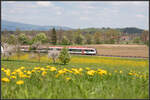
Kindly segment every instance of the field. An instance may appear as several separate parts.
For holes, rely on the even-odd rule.
[[[112,57],[85,56],[74,56],[72,55],[70,63],[66,65],[61,64],[57,59],[57,63],[53,64],[51,59],[48,59],[46,55],[42,55],[39,63],[37,57],[33,58],[29,58],[29,54],[23,54],[19,59],[15,56],[10,57],[8,62],[2,58],[1,65],[1,94],[2,98],[9,99],[13,98],[14,99],[34,99],[38,98],[45,99],[62,99],[85,98],[90,98],[95,99],[93,98],[118,99],[149,99],[149,59],[140,59]]]
[[[86,45],[86,47],[92,47],[97,49],[98,55],[106,55],[121,56],[130,56],[145,57],[149,57],[149,48],[145,45],[127,45],[121,44],[123,45],[117,44],[114,45],[110,44],[102,44],[100,45]]]

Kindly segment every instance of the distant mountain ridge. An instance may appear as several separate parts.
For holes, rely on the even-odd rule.
[[[43,31],[48,30],[54,28],[57,30],[57,29],[70,30],[71,28],[70,27],[60,26],[42,26],[38,25],[26,24],[18,22],[14,22],[3,20],[1,22],[1,29],[2,31],[6,29],[6,30],[11,31],[15,31],[16,29],[17,28],[24,31],[25,30],[38,30]]]
[[[71,27],[59,26],[42,26],[38,25],[26,24],[18,22],[14,22],[10,21],[2,20],[1,25],[1,29],[2,31],[6,29],[6,30],[11,31],[15,31],[16,29],[17,28],[23,31],[30,30],[44,31],[51,30],[49,29],[55,28],[57,30],[61,29],[64,30],[76,30],[78,29],[69,28]],[[139,28],[133,27],[128,27],[124,28],[113,28],[124,33],[132,34],[136,33],[141,34],[144,30]],[[85,33],[91,33],[91,34],[96,32],[97,31],[105,31],[109,29],[113,29],[111,28],[106,28],[102,27],[104,28],[88,28],[80,29]]]

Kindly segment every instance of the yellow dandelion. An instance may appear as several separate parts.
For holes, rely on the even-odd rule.
[[[87,67],[84,69],[89,70],[91,69]]]
[[[48,73],[45,71],[44,71],[42,72],[42,76],[44,76]]]
[[[9,79],[5,77],[6,78],[2,78],[1,81],[6,82],[10,82],[10,80]]]
[[[106,70],[102,70],[98,72],[100,75],[106,75],[107,73],[107,71]]]
[[[83,71],[83,69],[81,68],[79,68],[79,71]]]
[[[120,71],[120,75],[122,72],[123,71]]]
[[[20,80],[15,83],[18,85],[24,84],[24,81]]]
[[[50,70],[51,71],[55,71],[58,70],[54,67],[51,67]]]
[[[45,71],[45,68],[40,68],[41,71]]]
[[[71,80],[71,78],[70,77],[66,77],[66,80]]]
[[[59,74],[63,74],[67,71],[61,70],[59,70],[58,72]]]
[[[10,76],[11,79],[16,79],[16,76]]]
[[[2,68],[0,69],[3,71],[6,69]]]
[[[27,74],[31,74],[31,71],[27,71]]]
[[[20,69],[24,69],[26,68],[22,66]]]
[[[17,73],[15,72],[10,73],[13,75],[14,75]]]
[[[89,70],[91,71],[87,71],[87,74],[93,76],[96,71],[94,70]]]

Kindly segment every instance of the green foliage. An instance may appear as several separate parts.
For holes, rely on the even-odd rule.
[[[100,32],[96,32],[94,35],[94,43],[97,44],[101,44],[101,33]]]
[[[83,44],[84,37],[80,34],[76,36],[75,39],[75,43],[78,44]]]
[[[69,62],[71,58],[69,52],[68,54],[68,50],[65,46],[61,51],[59,57],[58,57],[60,61],[64,64],[70,63]]]
[[[69,41],[66,36],[64,36],[61,43],[63,45],[69,45],[70,44]]]
[[[18,38],[19,42],[24,45],[25,44],[29,44],[29,38],[23,33],[21,33]]]
[[[52,34],[51,41],[52,39],[52,44],[55,45],[57,44],[57,35],[54,27],[52,30]]]
[[[93,35],[87,34],[85,36],[85,43],[88,44],[92,44],[92,37],[91,36]]]
[[[140,43],[140,39],[141,38],[137,37],[133,40],[133,43],[135,43],[139,44]]]
[[[17,43],[17,37],[16,36],[12,34],[13,35],[10,35],[7,39],[7,43],[10,44],[16,45]]]
[[[149,40],[147,40],[145,44],[149,47]]]
[[[34,39],[33,37],[33,41],[34,43],[38,42],[45,43],[47,41],[47,37],[46,37],[45,33],[40,33],[36,35]]]

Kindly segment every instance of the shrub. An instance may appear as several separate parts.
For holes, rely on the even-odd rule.
[[[70,63],[69,62],[71,58],[69,52],[68,54],[68,49],[66,47],[62,49],[59,56],[59,60],[64,64]]]
[[[133,40],[133,43],[139,44],[140,43],[140,39],[141,38],[137,37]]]

